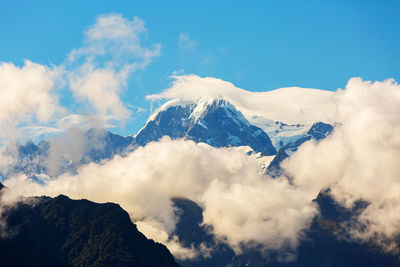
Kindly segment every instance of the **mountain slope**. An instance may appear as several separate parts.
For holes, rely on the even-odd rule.
[[[98,204],[85,200],[72,200],[64,196],[60,196],[53,199],[48,197],[30,198],[25,201],[32,204],[19,203],[15,208],[8,209],[2,216],[2,221],[6,220],[9,236],[0,238],[0,257],[2,266],[138,266],[145,266],[149,267],[156,266],[178,266],[167,248],[160,244],[147,239],[144,235],[140,233],[130,219],[128,214],[117,205],[112,203]]]
[[[332,125],[325,123],[321,122],[317,122],[312,125],[312,126],[303,137],[293,142],[291,142],[280,148],[288,152],[293,152],[297,150],[303,143],[312,139],[319,141],[325,138],[331,134],[333,130],[334,129]]]
[[[173,198],[172,201],[176,209],[176,215],[179,220],[176,226],[176,230],[174,234],[176,234],[181,242],[186,247],[193,247],[199,250],[203,246],[211,248],[209,257],[198,256],[198,258],[185,260],[180,260],[179,264],[184,267],[223,266],[229,266],[235,254],[233,250],[227,245],[221,242],[217,242],[215,236],[208,232],[207,227],[201,224],[203,220],[203,209],[195,202],[185,198]]]

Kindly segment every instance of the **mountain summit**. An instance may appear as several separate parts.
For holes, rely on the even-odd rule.
[[[267,134],[260,128],[250,124],[248,120],[228,100],[205,97],[196,102],[191,102],[176,100],[169,101],[165,104],[154,114],[149,119],[146,124],[135,137],[135,141],[137,145],[142,146],[152,141],[156,141],[166,135],[174,139],[182,138],[199,142],[203,142],[215,147],[226,147],[249,146],[256,152],[261,152],[262,155],[276,155],[276,150]]]

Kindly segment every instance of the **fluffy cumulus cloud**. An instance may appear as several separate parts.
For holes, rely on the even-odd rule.
[[[335,113],[336,101],[334,93],[329,91],[314,89],[294,87],[283,88],[265,92],[253,92],[241,89],[226,81],[211,77],[204,78],[191,74],[192,75],[173,76],[174,81],[171,87],[159,94],[146,96],[151,100],[174,99],[197,101],[206,96],[214,98],[219,98],[228,99],[242,112],[245,117],[251,121],[253,116],[262,117],[288,123],[312,123],[316,121],[331,122]]]
[[[90,64],[78,70],[80,72],[71,74],[70,79],[71,88],[75,95],[78,101],[84,102],[87,101],[94,107],[96,114],[104,116],[111,115],[114,119],[125,120],[131,115],[131,113],[120,99],[121,90],[124,85],[126,85],[127,73],[119,73],[112,69],[96,69]]]
[[[299,241],[299,237],[304,229],[308,227],[311,220],[317,212],[316,208],[311,202],[313,195],[309,194],[309,190],[302,190],[289,185],[286,179],[278,179],[274,180],[269,177],[262,177],[259,181],[241,183],[237,182],[229,182],[218,180],[212,181],[209,188],[204,194],[202,199],[206,208],[204,212],[204,223],[212,226],[218,237],[226,242],[240,254],[242,247],[247,249],[253,245],[257,247],[261,245],[264,249],[283,250],[290,248],[295,248]]]
[[[361,214],[358,219],[359,223],[350,230],[355,238],[366,240],[372,239],[382,241],[393,238],[400,233],[400,167],[399,163],[400,153],[400,86],[392,80],[388,80],[381,82],[373,82],[363,81],[358,78],[353,78],[348,83],[345,90],[338,91],[338,104],[337,121],[341,123],[336,127],[332,136],[319,143],[311,142],[304,144],[286,163],[286,168],[295,178],[296,183],[313,189],[315,193],[324,188],[331,188],[332,195],[338,202],[347,207],[351,207],[356,201],[361,200],[367,201],[369,205]]]
[[[286,179],[271,179],[261,174],[259,162],[241,150],[217,149],[204,144],[196,144],[191,141],[173,141],[164,138],[161,142],[153,143],[138,149],[125,157],[117,157],[103,164],[91,163],[81,168],[76,176],[62,175],[45,186],[37,185],[22,177],[17,177],[4,182],[10,188],[9,193],[3,197],[3,201],[17,195],[51,195],[66,194],[73,198],[85,198],[98,202],[112,201],[118,203],[127,210],[141,231],[149,237],[166,244],[178,258],[196,257],[200,252],[191,248],[183,248],[176,237],[171,237],[177,221],[171,199],[173,197],[184,197],[194,200],[204,208],[204,224],[212,226],[213,232],[218,239],[228,243],[239,253],[243,246],[252,244],[271,249],[278,249],[296,246],[301,231],[309,225],[317,210],[311,201],[313,197],[308,191],[293,187]]]
[[[0,63],[0,127],[2,130],[0,134],[0,138],[4,138],[8,136],[13,136],[9,132],[5,131],[7,127],[11,131],[11,127],[15,127],[21,124],[35,122],[45,123],[50,121],[61,109],[58,103],[58,98],[54,90],[54,81],[58,76],[60,72],[55,69],[51,69],[42,65],[34,63],[30,61],[25,61],[22,67],[16,66],[11,63]]]

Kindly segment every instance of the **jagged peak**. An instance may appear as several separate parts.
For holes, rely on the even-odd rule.
[[[165,103],[154,112],[150,115],[145,125],[139,132],[151,121],[154,121],[160,113],[166,111],[170,108],[177,107],[179,106],[185,108],[189,108],[191,112],[189,118],[195,120],[199,119],[201,117],[208,111],[212,108],[220,107],[223,108],[228,109],[232,112],[236,113],[240,117],[244,117],[237,108],[233,105],[229,99],[225,98],[220,98],[222,97],[217,98],[209,96],[205,96],[196,100],[187,100],[176,98],[170,100]]]

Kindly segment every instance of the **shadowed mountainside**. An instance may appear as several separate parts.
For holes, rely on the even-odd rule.
[[[1,220],[7,222],[7,227],[0,241],[0,250],[1,266],[111,266],[154,267],[159,266],[174,267],[178,266],[173,257],[166,247],[147,238],[137,230],[136,226],[132,223],[127,213],[119,205],[111,203],[99,204],[85,200],[72,200],[65,196],[61,195],[55,198],[43,197],[29,198],[13,207],[4,209]]]

